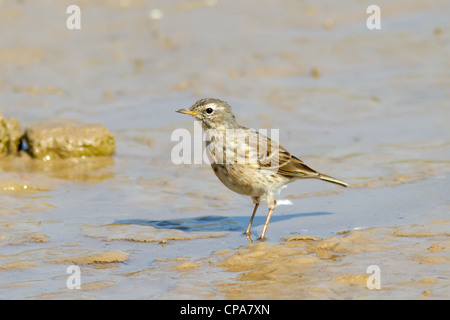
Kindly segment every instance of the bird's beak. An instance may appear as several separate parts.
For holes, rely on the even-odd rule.
[[[177,110],[176,112],[190,115],[194,116],[198,115],[198,113],[194,111],[187,109],[179,109],[181,110]]]

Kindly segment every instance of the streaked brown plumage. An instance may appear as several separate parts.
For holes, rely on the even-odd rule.
[[[201,122],[204,130],[209,134],[209,140],[206,144],[212,168],[214,172],[221,182],[230,189],[240,194],[251,196],[255,205],[250,222],[246,231],[249,236],[254,216],[261,200],[266,199],[269,210],[260,238],[264,239],[268,224],[276,204],[274,196],[285,185],[298,179],[319,179],[346,187],[350,184],[321,173],[307,166],[304,162],[292,155],[284,148],[276,142],[252,129],[241,126],[237,123],[230,107],[226,102],[218,99],[207,98],[199,100],[190,108],[178,110],[177,112],[191,115]]]

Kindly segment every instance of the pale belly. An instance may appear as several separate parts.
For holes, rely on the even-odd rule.
[[[272,194],[277,193],[281,187],[290,181],[290,179],[277,175],[271,172],[264,172],[258,169],[248,165],[241,165],[233,164],[235,165],[221,164],[211,164],[213,170],[216,175],[223,184],[233,191],[240,194],[257,198]]]

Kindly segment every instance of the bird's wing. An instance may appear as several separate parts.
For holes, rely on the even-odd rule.
[[[310,178],[319,177],[319,173],[306,165],[303,161],[290,154],[284,147],[262,134],[258,133],[258,166],[262,169],[277,171],[277,173],[287,177]]]
[[[283,147],[279,144],[266,136],[254,130],[245,129],[245,143],[237,144],[236,146],[239,151],[238,153],[242,159],[246,159],[247,163],[254,166],[257,169],[268,171],[270,171],[274,174],[278,174],[290,178],[314,178],[333,183],[346,187],[350,186],[350,184],[326,175],[322,174],[306,165],[303,161],[292,155]]]
[[[297,177],[310,178],[319,177],[320,173],[311,168],[305,164],[304,163],[303,161],[299,159],[294,156],[290,155],[290,160],[286,161],[284,165],[279,168],[279,174],[289,177]]]

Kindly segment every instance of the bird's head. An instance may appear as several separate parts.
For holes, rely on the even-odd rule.
[[[232,129],[240,127],[236,122],[235,117],[232,111],[230,106],[224,101],[218,99],[208,98],[199,100],[190,107],[191,108],[177,110],[177,112],[185,114],[192,115],[196,119],[202,122],[204,126],[209,129]]]

